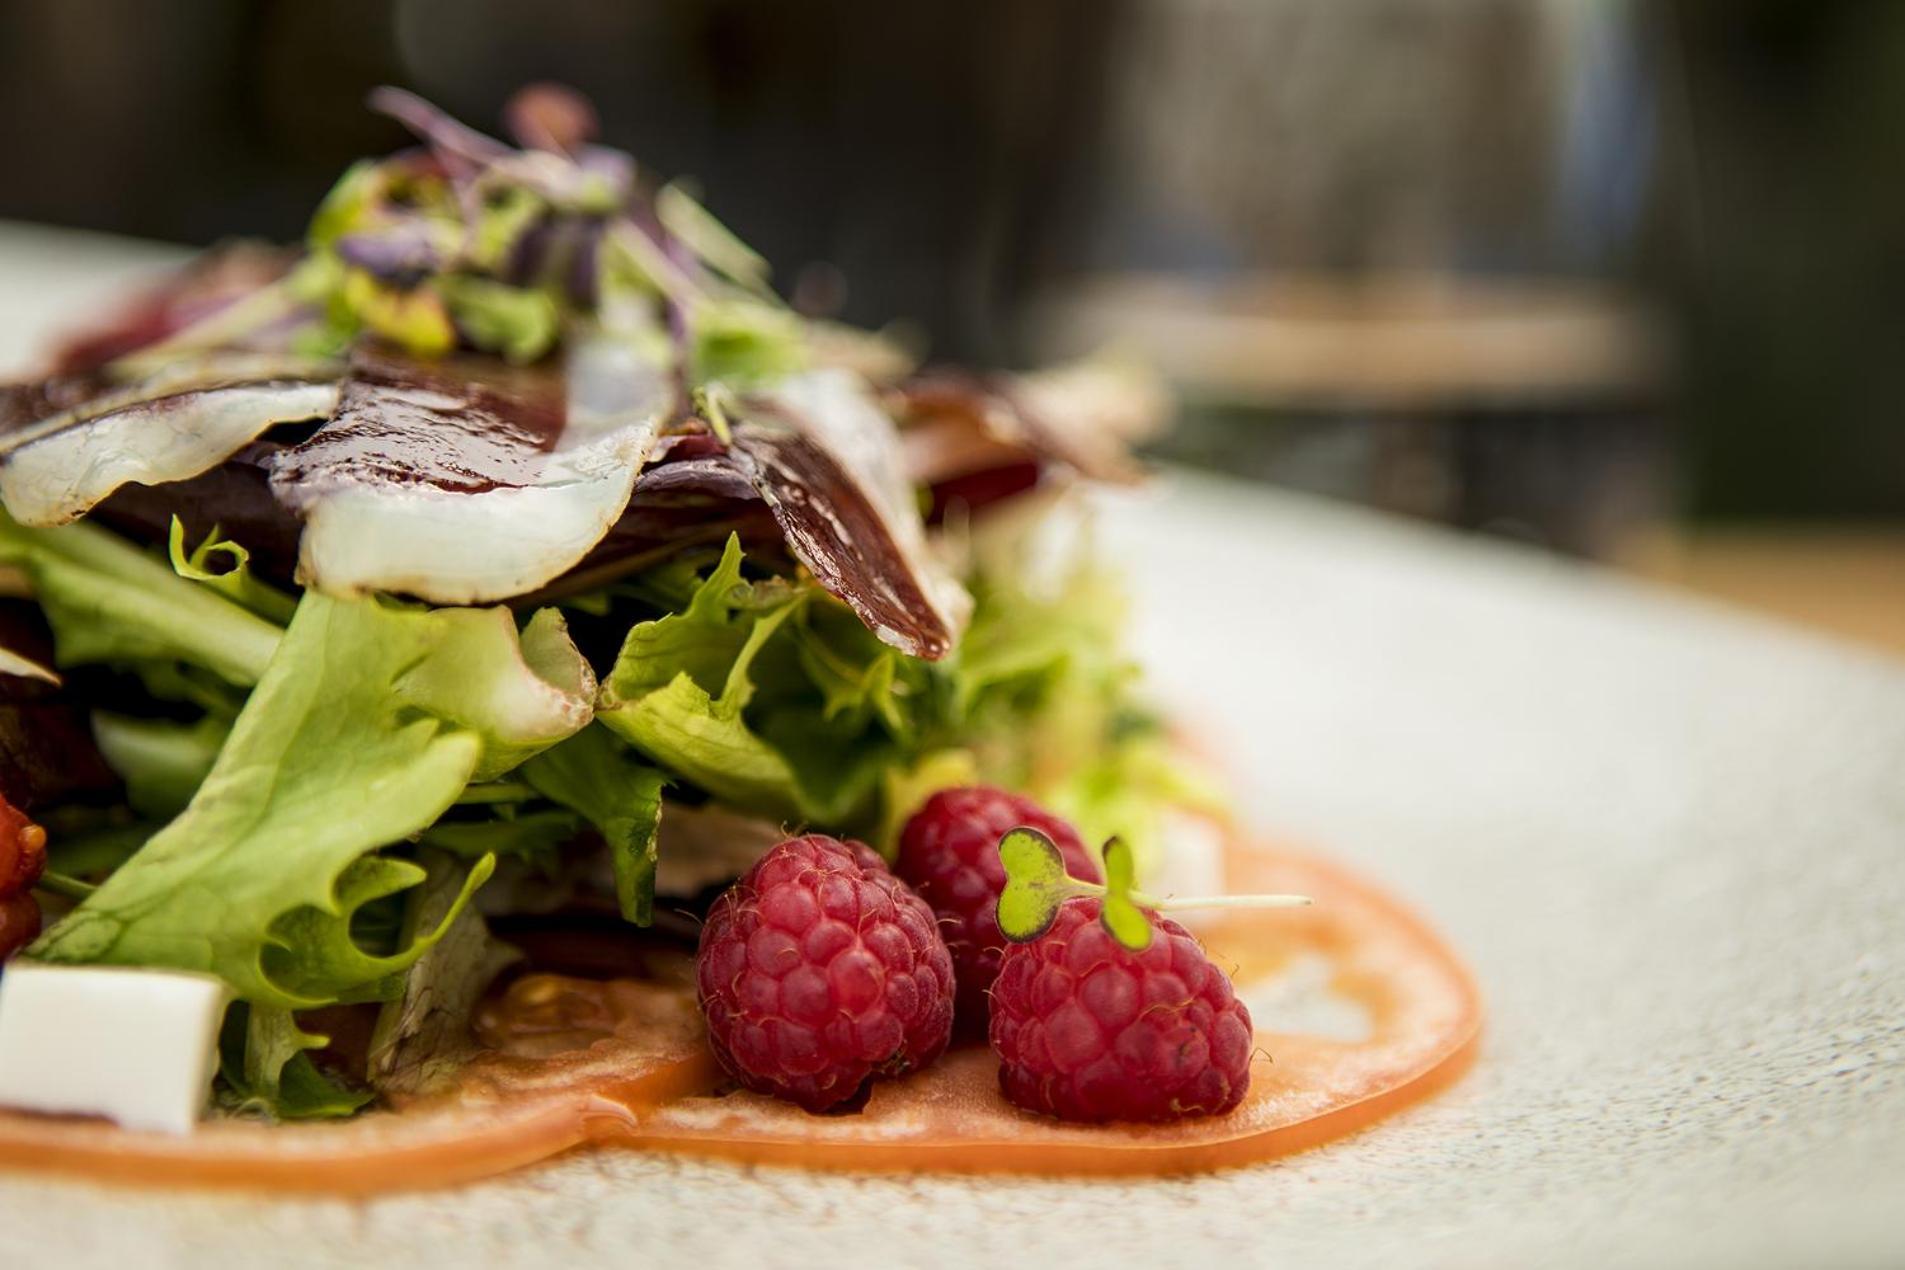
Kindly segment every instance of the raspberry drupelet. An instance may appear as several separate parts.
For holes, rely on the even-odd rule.
[[[987,994],[996,976],[1007,944],[997,922],[998,898],[1007,878],[997,850],[1001,836],[1017,826],[1033,826],[1057,844],[1071,877],[1094,882],[1101,878],[1097,862],[1071,825],[1025,798],[991,786],[947,789],[932,796],[903,828],[895,869],[934,910],[952,958],[957,988],[956,1015],[961,1028],[976,1037],[985,1031],[988,1013]]]
[[[1000,1085],[1011,1102],[1033,1111],[1075,1121],[1166,1121],[1230,1111],[1242,1100],[1248,1086],[1253,1028],[1247,1008],[1235,996],[1229,979],[1179,924],[1151,914],[1154,935],[1149,947],[1137,952],[1117,942],[1099,921],[1100,901],[1074,898],[1064,903],[1050,929],[1036,940],[1008,945],[991,997],[990,1044],[1001,1060]]]
[[[815,1113],[852,1105],[873,1079],[904,1074],[937,1059],[949,1040],[953,1008],[953,969],[931,909],[860,843],[809,834],[780,842],[716,901],[702,930],[697,961],[698,994],[714,1054],[725,1070],[747,1088],[787,1099]]]

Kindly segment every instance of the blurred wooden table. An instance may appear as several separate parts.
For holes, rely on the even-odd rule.
[[[1670,530],[1639,536],[1620,552],[1615,563],[1649,578],[1713,598],[1766,612],[1897,654],[1905,656],[1905,526],[1826,528],[1787,525],[1742,529]]]
[[[1159,366],[1181,392],[1194,399],[1281,409],[1322,405],[1413,411],[1505,404],[1519,409],[1591,399],[1653,398],[1665,375],[1665,340],[1657,316],[1620,289],[1579,280],[1396,273],[1349,276],[1282,271],[1217,278],[1167,274],[1112,274],[1088,278],[1034,308],[1031,321],[1036,344],[1057,357],[1108,344],[1132,347]]]

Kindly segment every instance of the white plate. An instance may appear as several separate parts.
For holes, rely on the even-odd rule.
[[[52,1267],[348,1265],[1046,1265],[1077,1258],[1154,1267],[1235,1261],[1294,1266],[1890,1265],[1905,1253],[1905,666],[1719,608],[1698,605],[1581,568],[1227,482],[1177,477],[1118,512],[1104,539],[1130,565],[1140,602],[1139,644],[1165,701],[1220,740],[1256,824],[1356,863],[1428,913],[1475,964],[1489,1002],[1483,1057],[1453,1091],[1354,1138],[1271,1165],[1191,1180],[1089,1183],[844,1177],[697,1163],[630,1153],[587,1154],[467,1190],[369,1202],[278,1203],[221,1195],[133,1193],[0,1176],[0,1233],[8,1261]],[[44,239],[0,237],[0,362],[13,359],[60,273]],[[76,278],[100,272],[86,244],[63,239]],[[32,294],[11,284],[34,252]]]

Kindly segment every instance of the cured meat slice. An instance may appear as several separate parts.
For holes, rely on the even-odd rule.
[[[13,518],[38,527],[74,521],[125,484],[158,485],[190,479],[214,468],[277,424],[327,417],[338,401],[335,364],[276,356],[234,355],[211,358],[175,368],[129,386],[111,387],[90,376],[71,376],[10,388],[0,400],[0,498]]]
[[[821,371],[787,380],[773,391],[746,399],[732,449],[779,522],[790,550],[828,590],[847,603],[882,640],[914,656],[937,660],[952,650],[971,612],[972,599],[937,557],[928,541],[894,426],[857,378],[844,371]]]
[[[298,580],[332,594],[396,591],[439,604],[476,604],[511,598],[545,585],[582,560],[620,518],[672,402],[672,386],[661,367],[622,342],[600,337],[574,343],[562,368],[514,368],[472,358],[426,363],[366,352],[357,356],[334,417],[308,440],[271,460],[271,489],[303,522]]]

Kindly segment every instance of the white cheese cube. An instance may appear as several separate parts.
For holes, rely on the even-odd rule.
[[[126,1128],[189,1133],[206,1105],[216,1057],[216,1039],[228,993],[222,981],[205,975],[122,967],[53,965],[15,958],[0,974],[0,1104],[41,1112],[103,1115]]]

